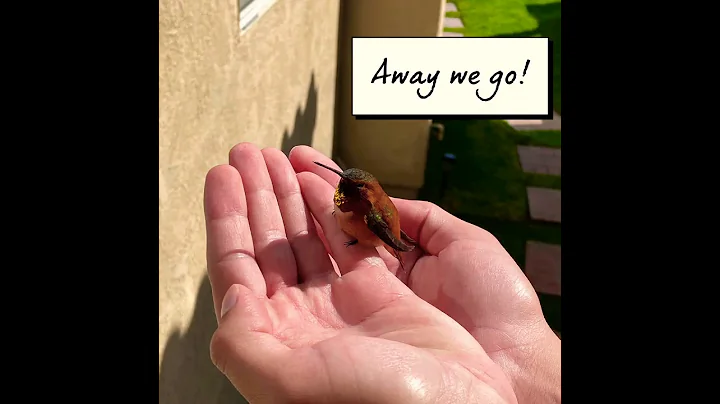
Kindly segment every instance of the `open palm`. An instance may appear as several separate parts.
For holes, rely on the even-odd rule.
[[[545,321],[537,295],[527,278],[497,239],[485,230],[461,220],[430,203],[392,198],[399,211],[403,229],[423,247],[403,255],[405,260],[405,270],[400,269],[398,261],[383,249],[378,250],[388,268],[402,280],[416,295],[453,318],[477,340],[491,359],[509,376],[520,402],[559,402],[558,390],[537,388],[538,385],[560,385],[560,341]],[[296,172],[313,172],[335,188],[339,180],[337,175],[314,164],[313,160],[337,168],[336,164],[312,148],[300,146],[292,150],[290,160]]]
[[[210,352],[214,361],[248,400],[262,402],[290,401],[309,402],[516,402],[510,383],[500,368],[486,354],[480,344],[458,323],[419,297],[390,272],[376,249],[344,246],[345,237],[332,218],[332,185],[313,173],[296,174],[285,156],[275,149],[259,150],[252,145],[240,144],[230,154],[231,165],[216,166],[207,176],[205,205],[208,236],[208,268],[220,325],[213,339]],[[323,234],[322,240],[317,234],[313,215]],[[334,261],[328,256],[326,248],[331,251]]]
[[[487,356],[477,342],[461,327],[445,315],[413,294],[386,269],[374,267],[358,268],[340,278],[314,280],[305,285],[282,288],[270,298],[259,298],[241,286],[234,286],[240,299],[240,306],[228,312],[214,339],[213,349],[215,361],[248,399],[271,396],[290,397],[299,402],[358,402],[381,403],[416,402],[516,402],[512,388],[502,372]],[[248,379],[248,375],[263,375],[258,377]]]

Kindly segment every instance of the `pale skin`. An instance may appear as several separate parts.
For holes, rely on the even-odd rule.
[[[560,341],[545,322],[536,293],[518,266],[490,233],[456,218],[428,202],[394,199],[405,232],[419,243],[419,248],[403,254],[406,270],[397,278],[399,262],[384,249],[345,244],[350,238],[341,231],[332,215],[334,189],[339,176],[314,164],[313,160],[337,168],[330,159],[308,146],[297,146],[288,158],[277,149],[261,149],[244,142],[230,150],[230,164],[213,167],[206,176],[205,193],[208,268],[219,325],[210,345],[212,361],[251,403],[299,402],[316,403],[560,403]]]

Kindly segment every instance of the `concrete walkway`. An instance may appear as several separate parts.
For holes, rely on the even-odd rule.
[[[538,293],[560,296],[561,261],[560,246],[529,240],[526,245],[525,270],[526,275]],[[561,149],[555,148],[518,145],[517,149],[519,161],[524,172],[528,173],[561,176]],[[527,194],[530,219],[537,221],[556,223],[561,223],[561,191],[554,189],[527,187]],[[559,114],[554,113],[552,120],[506,120],[509,124],[519,131],[532,130],[561,130],[561,119]]]
[[[464,28],[464,26],[461,19],[456,17],[444,17],[444,28]],[[457,7],[454,3],[448,2],[445,9],[446,12],[456,12],[458,11]],[[453,32],[443,32],[443,37],[464,37],[463,33]]]
[[[542,147],[518,145],[517,150],[521,165],[524,172],[542,174],[556,175],[561,176],[561,149]]]
[[[561,190],[545,188],[527,187],[527,192],[529,207],[529,211],[531,219],[541,221],[560,223],[561,221]]]
[[[525,274],[533,285],[537,292],[552,295],[561,296],[561,246],[532,241],[528,241],[526,245],[526,259]]]
[[[507,120],[508,124],[509,124],[514,128],[519,131],[526,130],[561,130],[561,119],[560,115],[553,111],[553,118],[549,120]]]

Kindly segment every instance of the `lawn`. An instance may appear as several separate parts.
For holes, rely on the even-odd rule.
[[[495,218],[500,220],[525,221],[529,217],[526,198],[526,186],[530,185],[560,189],[560,177],[545,175],[523,173],[517,154],[517,145],[559,147],[561,142],[560,131],[517,131],[504,121],[486,120],[448,120],[437,122],[444,124],[447,135],[442,142],[432,139],[430,144],[425,177],[425,184],[423,198],[436,201],[455,214]],[[456,163],[448,182],[447,190],[444,196],[440,196],[441,172],[441,162],[443,153],[453,153],[456,157]]]
[[[446,31],[461,32],[467,37],[549,37],[553,42],[553,102],[555,110],[561,115],[561,4],[559,0],[453,0],[459,11],[447,13],[448,17],[460,17],[465,27],[456,29],[446,27]]]

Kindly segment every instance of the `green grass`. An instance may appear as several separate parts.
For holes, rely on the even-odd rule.
[[[555,148],[561,148],[561,132],[558,130],[523,130],[513,134],[513,139],[517,145],[540,146]]]
[[[527,216],[527,206],[523,172],[520,166],[514,141],[516,131],[503,121],[438,121],[445,125],[446,136],[442,142],[431,142],[426,170],[426,183],[425,188],[434,190],[435,195],[426,195],[426,199],[434,200],[456,214],[493,217],[506,220],[523,221]],[[441,181],[441,156],[447,152],[456,154],[457,161],[449,180],[446,195],[440,200],[439,190]]]
[[[469,37],[549,37],[554,43],[553,62],[553,104],[556,111],[561,115],[561,4],[559,0],[454,0],[459,12],[445,13],[450,17],[461,17],[465,28],[447,28],[446,31],[460,32]]]
[[[540,174],[532,173],[525,173],[525,184],[528,186],[543,188],[557,189],[561,191],[561,177],[553,175]]]
[[[463,121],[457,120],[437,121],[445,125],[446,136],[442,142],[432,139],[430,144],[425,179],[425,185],[422,198],[432,200],[456,214],[477,217],[488,217],[502,220],[523,221],[528,220],[528,211],[526,193],[526,186],[539,186],[560,189],[560,177],[555,176],[523,173],[517,154],[517,144],[553,147],[560,147],[561,138],[559,131],[517,131],[504,121],[486,120]],[[458,160],[449,179],[446,193],[442,199],[439,193],[442,179],[441,160],[444,153],[454,153]]]

